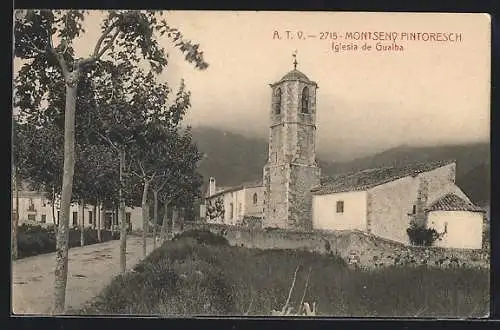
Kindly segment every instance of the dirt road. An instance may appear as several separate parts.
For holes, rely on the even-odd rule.
[[[66,308],[70,310],[79,308],[87,301],[95,296],[120,272],[119,257],[119,239],[103,243],[80,247],[71,248],[69,252],[68,281],[66,295]],[[14,314],[48,314],[51,308],[54,277],[55,253],[50,253],[17,260],[12,263],[12,310]],[[130,269],[142,259],[142,245],[140,237],[129,236],[127,240],[127,269]],[[148,238],[147,252],[150,253],[152,249],[152,239]]]

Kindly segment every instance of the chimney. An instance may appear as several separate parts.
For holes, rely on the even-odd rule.
[[[214,177],[210,177],[209,182],[209,190],[208,195],[211,196],[215,194],[216,192],[216,182]]]

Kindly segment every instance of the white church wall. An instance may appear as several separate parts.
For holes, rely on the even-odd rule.
[[[359,230],[366,231],[367,227],[366,217],[367,213],[367,193],[364,191],[358,191],[354,192],[346,192],[321,195],[313,195],[313,228],[323,230]],[[337,203],[343,203],[343,208],[342,212],[337,212]]]
[[[244,209],[243,216],[251,216],[262,217],[264,210],[263,211],[264,205],[264,187],[260,186],[260,187],[245,188],[245,194],[244,205],[243,203]],[[256,198],[254,201],[254,194]]]
[[[457,211],[433,211],[428,213],[428,228],[433,228],[440,233],[444,232],[446,229],[446,233],[441,240],[438,240],[433,244],[438,247],[470,249],[482,249],[483,213],[479,212]]]
[[[370,233],[388,239],[400,242],[405,244],[409,244],[409,240],[407,230],[410,224],[411,216],[417,197],[419,183],[419,179],[409,176],[371,188],[368,192],[368,211],[367,216],[368,226]]]

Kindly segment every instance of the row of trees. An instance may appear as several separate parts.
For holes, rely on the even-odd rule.
[[[78,201],[82,204],[117,206],[120,225],[120,262],[122,273],[126,268],[126,236],[125,205],[143,206],[143,250],[146,254],[146,232],[149,218],[147,205],[152,198],[154,205],[154,223],[158,221],[158,207],[184,206],[197,196],[202,179],[195,171],[200,155],[192,140],[190,129],[182,129],[180,123],[190,105],[190,95],[183,82],[175,93],[157,78],[167,64],[167,57],[159,42],[164,37],[169,38],[185,55],[185,59],[199,69],[208,67],[198,46],[184,39],[181,33],[168,25],[160,12],[128,11],[109,11],[102,20],[102,32],[87,58],[76,57],[73,42],[84,32],[83,21],[90,14],[86,11],[28,10],[15,12],[15,55],[25,61],[15,80],[15,108],[18,112],[14,125],[14,171],[17,185],[20,178],[28,178],[38,187],[49,193],[54,203],[56,195],[60,195],[60,219],[58,224],[53,313],[64,311],[68,261],[68,235],[70,202]],[[14,231],[17,226],[17,217],[13,225]]]

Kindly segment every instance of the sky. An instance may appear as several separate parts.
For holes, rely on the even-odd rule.
[[[160,41],[169,53],[169,65],[160,78],[176,87],[182,77],[192,94],[192,106],[185,120],[194,126],[211,126],[255,136],[267,138],[271,105],[271,91],[269,84],[277,81],[294,67],[292,53],[297,52],[298,69],[318,84],[317,103],[318,150],[332,160],[343,160],[403,145],[427,145],[468,143],[489,141],[490,123],[490,17],[484,14],[301,12],[168,11],[165,15],[170,25],[179,29],[186,39],[199,43],[209,67],[203,71],[197,71],[167,39]],[[86,34],[75,44],[76,54],[83,57],[89,54],[99,35],[102,12],[94,12],[85,20]],[[352,40],[363,32],[375,38],[375,31],[386,40]],[[392,48],[394,41],[403,51],[376,51],[377,42]],[[357,50],[333,51],[332,45],[351,47],[358,46]],[[448,34],[454,40],[459,36],[459,41],[442,41]],[[361,50],[364,43],[372,46],[371,51]],[[419,32],[421,40],[407,40]],[[293,39],[286,39],[288,29]],[[329,39],[321,40],[327,34]],[[397,40],[387,40],[389,36]],[[332,39],[335,32],[337,39]]]

